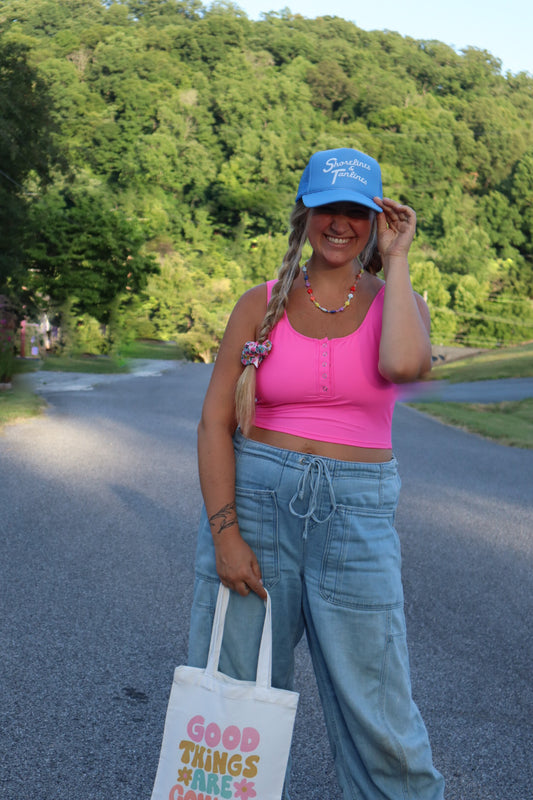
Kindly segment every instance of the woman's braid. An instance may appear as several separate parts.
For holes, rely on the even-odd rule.
[[[262,342],[266,340],[270,332],[282,316],[286,307],[289,294],[295,279],[299,272],[299,267],[302,250],[306,240],[306,234],[308,210],[301,201],[297,201],[290,219],[291,227],[287,252],[284,257],[278,275],[278,281],[274,285],[265,315],[258,331],[258,341]],[[256,383],[255,366],[249,365],[243,371],[236,387],[235,403],[237,421],[243,433],[247,435],[253,423],[255,414],[255,397]]]

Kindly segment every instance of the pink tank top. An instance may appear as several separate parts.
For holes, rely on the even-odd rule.
[[[261,428],[278,431],[310,439],[361,447],[390,449],[392,419],[397,392],[397,386],[384,379],[378,371],[378,363],[384,296],[383,286],[374,299],[363,321],[357,330],[345,337],[332,339],[315,339],[300,334],[291,326],[286,312],[271,332],[272,350],[257,370],[255,426]],[[275,281],[267,281],[267,293],[269,298]]]

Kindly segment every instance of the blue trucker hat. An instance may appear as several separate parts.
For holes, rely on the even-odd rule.
[[[296,200],[302,199],[305,206],[312,208],[336,202],[351,202],[361,204],[381,213],[381,208],[373,201],[373,197],[383,197],[383,192],[380,166],[375,159],[359,151],[347,148],[339,148],[314,153],[305,169],[299,184]]]

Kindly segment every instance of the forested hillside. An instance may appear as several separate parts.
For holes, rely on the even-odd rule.
[[[390,32],[365,32],[350,22],[327,16],[312,21],[287,11],[252,22],[235,4],[219,3],[206,7],[197,0],[135,0],[103,3],[98,0],[2,0],[0,7],[0,290],[29,315],[43,308],[80,331],[98,330],[94,319],[116,333],[179,340],[193,358],[212,358],[234,300],[248,285],[275,276],[286,241],[287,223],[301,172],[313,150],[347,145],[368,152],[382,164],[385,193],[415,207],[419,231],[411,258],[414,287],[426,295],[433,314],[433,342],[490,346],[533,339],[533,76],[502,74],[500,61],[485,50],[469,49],[460,54],[438,41],[418,41]]]

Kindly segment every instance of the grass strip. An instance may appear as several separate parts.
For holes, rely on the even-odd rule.
[[[409,403],[408,405],[428,415],[436,418],[446,423],[505,445],[509,446],[529,449],[533,448],[533,399],[527,399],[516,402],[503,402],[491,404],[472,404],[448,402]]]
[[[114,358],[103,356],[74,357],[68,356],[47,356],[41,363],[41,369],[47,371],[74,372],[78,373],[105,374],[128,373],[129,369],[127,363],[122,359]]]
[[[125,345],[121,346],[120,351],[121,355],[126,358],[132,358],[162,360],[185,360],[184,349],[174,342],[168,342],[153,340],[138,340]]]
[[[432,379],[445,379],[452,383],[520,377],[533,377],[533,342],[519,346],[495,350],[467,358],[462,359],[438,366],[433,369],[428,377]]]
[[[40,415],[46,406],[46,402],[40,397],[28,391],[17,389],[8,389],[10,390],[0,391],[0,430],[7,424],[11,424]]]

